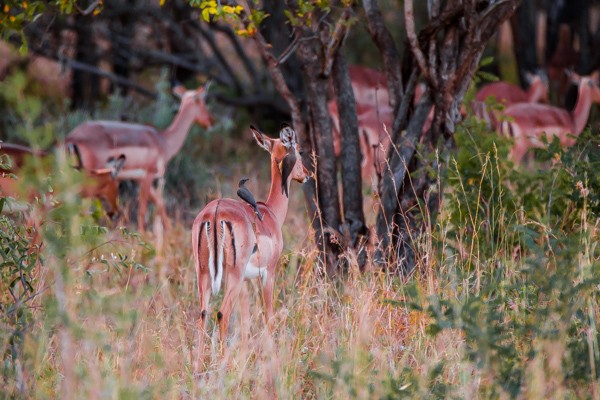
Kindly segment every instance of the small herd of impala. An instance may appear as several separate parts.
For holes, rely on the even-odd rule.
[[[266,321],[271,324],[275,270],[283,248],[282,229],[289,203],[289,186],[292,179],[303,183],[310,177],[301,160],[296,134],[291,127],[284,124],[277,139],[270,138],[254,127],[250,128],[258,145],[271,154],[271,188],[266,202],[256,202],[241,182],[245,200],[218,199],[211,202],[197,215],[192,228],[192,244],[200,302],[199,331],[205,333],[210,296],[218,293],[225,281],[225,296],[217,314],[221,339],[225,338],[231,313],[246,279],[261,277]],[[104,199],[108,215],[117,214],[118,181],[135,179],[139,184],[139,208],[137,218],[138,228],[143,230],[148,198],[153,201],[161,218],[168,227],[169,222],[163,197],[164,177],[168,163],[181,148],[193,122],[209,128],[213,123],[205,102],[207,86],[195,90],[174,89],[181,99],[180,107],[170,126],[161,132],[148,125],[107,121],[88,121],[78,126],[68,134],[62,147],[72,156],[73,166],[88,175],[91,183],[84,186],[82,195]],[[564,146],[572,145],[585,126],[593,103],[600,103],[600,91],[597,74],[581,77],[571,73],[571,79],[578,84],[578,102],[572,111],[537,102],[548,100],[547,80],[540,74],[529,76],[529,87],[527,91],[504,82],[491,83],[481,88],[471,106],[474,113],[500,133],[514,138],[511,158],[518,163],[530,148],[543,146],[541,135],[556,135]],[[384,75],[368,68],[352,66],[350,72],[359,123],[363,178],[372,184],[377,182],[390,142],[388,133],[393,119]],[[7,154],[13,159],[13,169],[7,172],[18,174],[26,156],[47,157],[46,153],[33,151],[22,146],[0,143],[0,154]],[[336,155],[340,155],[340,130],[336,101],[330,101],[329,108],[334,124],[334,143]],[[0,175],[0,195],[16,196],[16,181],[11,177]],[[488,97],[493,97],[506,108],[502,111],[486,109]],[[418,102],[424,90],[420,90],[413,101]]]

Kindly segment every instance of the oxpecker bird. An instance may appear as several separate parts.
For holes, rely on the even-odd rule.
[[[263,221],[263,217],[259,210],[255,199],[253,195],[248,188],[245,187],[245,183],[250,179],[248,178],[242,178],[239,182],[237,194],[242,200],[246,202],[253,207],[254,210],[260,221]]]

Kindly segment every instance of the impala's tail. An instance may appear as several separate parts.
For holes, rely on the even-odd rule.
[[[194,243],[195,249],[195,256],[196,262],[202,272],[203,268],[207,268],[209,272],[212,292],[215,296],[220,290],[222,284],[225,266],[228,262],[232,265],[236,266],[236,252],[235,239],[231,222],[224,220],[218,220],[218,206],[213,220],[206,220],[200,223],[198,230],[195,234],[196,243]],[[231,256],[232,260],[225,259]]]

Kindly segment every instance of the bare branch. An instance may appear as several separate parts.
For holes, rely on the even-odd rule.
[[[221,32],[225,34],[228,38],[232,44],[237,54],[253,82],[254,88],[259,87],[259,83],[261,75],[256,69],[253,63],[248,56],[238,37],[229,26],[225,26],[220,24],[215,23],[211,25],[212,28]]]
[[[128,87],[149,98],[156,99],[157,95],[156,93],[130,80],[101,69],[100,68],[65,57],[62,57],[58,60],[74,70],[79,70],[87,72],[110,79],[113,82],[120,85]]]
[[[401,103],[401,94],[403,90],[401,68],[402,65],[398,51],[391,35],[384,23],[382,15],[376,0],[363,0],[363,7],[365,11],[368,27],[369,34],[382,55],[387,78],[387,83],[390,100],[390,104],[394,109]]]
[[[83,10],[76,4],[78,3],[74,3],[74,7],[77,9],[80,14],[86,16],[92,13],[99,4],[100,4],[101,0],[96,0],[88,6],[85,10]]]
[[[323,74],[326,78],[330,76],[334,61],[337,50],[343,42],[348,32],[348,22],[352,14],[352,9],[346,8],[339,20],[336,22],[335,27],[330,40],[325,50],[325,57],[323,70]]]
[[[413,0],[404,0],[404,8],[405,24],[407,36],[412,52],[422,73],[425,78],[433,88],[437,88],[437,86],[433,80],[430,72],[427,67],[427,62],[421,49],[419,43],[415,30]]]
[[[215,56],[224,70],[230,77],[236,90],[240,92],[243,91],[243,85],[232,69],[225,57],[216,43],[214,38],[213,33],[206,29],[199,21],[193,20],[192,22],[192,26],[197,29],[204,38],[208,43]]]

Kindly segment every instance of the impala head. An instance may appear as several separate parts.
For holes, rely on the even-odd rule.
[[[591,91],[592,101],[595,103],[600,103],[600,92],[599,81],[600,75],[599,71],[595,71],[591,74],[587,76],[582,76],[570,70],[566,70],[565,72],[573,84],[578,85],[588,85]]]
[[[180,85],[173,88],[172,91],[175,96],[181,99],[181,109],[189,105],[192,110],[194,110],[194,116],[196,123],[206,128],[213,126],[213,121],[206,105],[206,95],[211,83],[210,81],[196,90],[186,90],[186,88]]]
[[[307,181],[309,177],[309,171],[304,167],[299,151],[296,133],[292,128],[284,124],[281,130],[279,139],[273,139],[268,137],[252,126],[250,127],[256,140],[259,145],[271,154],[271,160],[277,164],[280,173],[282,177],[282,191],[288,196],[287,183],[290,177],[298,182],[303,183]]]
[[[547,103],[549,99],[548,97],[549,83],[548,77],[545,71],[541,70],[538,70],[534,73],[526,72],[525,77],[527,84],[535,90],[535,94],[536,101]]]

